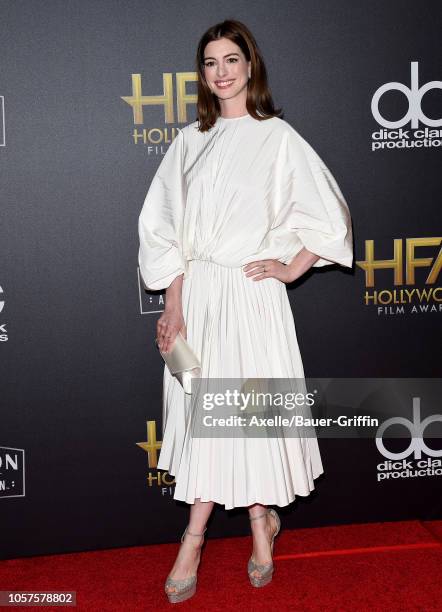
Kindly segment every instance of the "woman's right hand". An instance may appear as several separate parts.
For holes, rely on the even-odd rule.
[[[176,337],[179,331],[186,339],[186,329],[182,309],[176,308],[170,309],[166,309],[157,321],[157,343],[158,347],[161,352],[168,352],[171,348]]]

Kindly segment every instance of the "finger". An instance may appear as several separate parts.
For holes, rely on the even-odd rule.
[[[162,351],[163,340],[162,339],[161,333],[157,331],[156,338],[156,345],[159,350]]]
[[[167,351],[171,349],[178,332],[178,330],[172,325],[168,325],[167,329],[164,331],[162,336],[163,344],[165,348],[164,350]]]
[[[265,264],[259,264],[261,265],[257,266],[246,273],[245,276],[248,277],[261,273],[263,273],[264,265]]]
[[[174,334],[168,335],[165,339],[165,348],[164,352],[168,352],[171,350],[177,334],[176,333]]]
[[[263,265],[263,262],[261,261],[253,261],[255,262],[250,262],[243,267],[244,272],[245,271],[249,271],[252,269]]]
[[[253,276],[257,277],[258,276],[261,278],[266,278],[273,275],[272,274],[271,268],[267,267],[269,265],[266,265],[264,271],[264,266],[261,266],[253,271],[245,275],[248,276]],[[251,279],[255,281],[255,278]]]
[[[263,270],[265,267],[267,272],[269,270],[268,269],[272,262],[272,260],[260,260],[258,261],[249,263],[249,264],[242,269],[247,272],[248,272],[255,269],[255,273]],[[245,275],[248,276],[248,274]]]
[[[167,327],[167,323],[163,322],[158,322],[157,326],[157,330],[158,336],[159,336],[163,335],[165,330]]]
[[[166,341],[167,332],[165,328],[161,328],[161,329],[158,335],[158,339],[159,347],[162,352],[164,352],[164,349]]]
[[[258,281],[267,278],[271,277],[270,276],[270,274],[266,272],[267,273],[264,273],[257,275],[252,278],[253,281]]]

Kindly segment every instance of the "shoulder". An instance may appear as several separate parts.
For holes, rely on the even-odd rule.
[[[299,146],[305,142],[298,130],[285,120],[275,116],[267,119],[252,121],[253,128],[259,132],[263,132],[267,135],[271,134],[275,142],[282,144],[288,141]],[[196,139],[205,139],[211,130],[203,133],[199,131],[199,121],[197,120],[178,128],[184,143],[192,141]],[[248,129],[250,128],[250,124],[248,124]]]
[[[290,157],[296,157],[307,158],[315,161],[318,156],[316,149],[312,145],[302,134],[296,127],[284,120],[279,118],[275,118],[277,122],[277,128],[280,134],[280,151]]]
[[[290,140],[294,142],[299,142],[304,140],[299,132],[293,125],[289,123],[285,120],[279,117],[274,117],[268,120],[272,122],[272,127],[276,130],[283,140]]]
[[[199,133],[197,129],[198,121],[193,122],[173,129],[175,133],[168,148],[168,151],[182,152],[188,147],[186,147],[196,136]]]
[[[196,120],[183,126],[178,128],[180,133],[182,134],[183,138],[185,141],[194,136],[199,134],[198,126],[199,124],[198,120]]]
[[[305,141],[301,134],[299,132],[294,126],[283,119],[275,116],[270,118],[259,121],[260,120],[255,121],[258,129],[264,131],[268,135],[272,137],[272,141],[277,144],[278,148],[290,147],[300,147],[304,145]]]

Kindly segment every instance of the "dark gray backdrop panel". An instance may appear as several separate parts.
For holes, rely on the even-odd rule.
[[[354,222],[355,260],[364,260],[364,240],[375,238],[380,257],[392,258],[392,238],[440,235],[440,149],[370,152],[371,133],[378,128],[369,108],[374,91],[386,81],[410,82],[410,61],[419,61],[419,83],[442,79],[439,48],[440,3],[385,2],[224,2],[222,8],[203,2],[92,1],[12,1],[2,2],[0,96],[4,97],[6,146],[0,148],[1,241],[2,261],[0,284],[5,307],[0,311],[2,366],[1,446],[25,449],[25,497],[0,497],[3,558],[178,540],[188,512],[152,481],[158,472],[148,466],[146,452],[135,443],[146,441],[146,421],[156,421],[157,437],[161,437],[161,391],[163,364],[153,344],[157,314],[140,314],[137,266],[137,219],[148,187],[161,157],[132,141],[133,111],[121,98],[131,95],[131,75],[140,73],[146,95],[162,93],[162,74],[193,71],[196,43],[207,26],[229,17],[243,20],[254,33],[266,59],[274,101],[285,109],[285,117],[312,145],[329,165],[349,203]],[[334,268],[309,273],[289,290],[307,376],[439,376],[440,315],[381,317],[363,306],[364,274],[357,267],[352,271]],[[442,516],[436,478],[377,485],[373,469],[380,458],[372,440],[320,440],[326,474],[316,482],[317,489],[309,498],[298,498],[284,515],[288,527]],[[216,510],[210,535],[247,534],[249,527],[244,512]],[[144,107],[144,125],[165,128],[164,113],[160,107]],[[406,106],[401,96],[387,96],[382,105],[386,115],[401,116]],[[422,101],[427,115],[441,117],[441,92],[432,92]],[[143,307],[154,310],[159,296],[142,295]],[[189,106],[186,123],[195,119],[194,106]],[[385,271],[385,283],[392,287],[391,273]],[[186,90],[195,93],[194,82]]]

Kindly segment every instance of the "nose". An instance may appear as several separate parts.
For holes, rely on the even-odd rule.
[[[221,63],[222,64],[218,64],[218,67],[216,73],[218,79],[221,79],[227,75],[227,71],[225,65]]]

